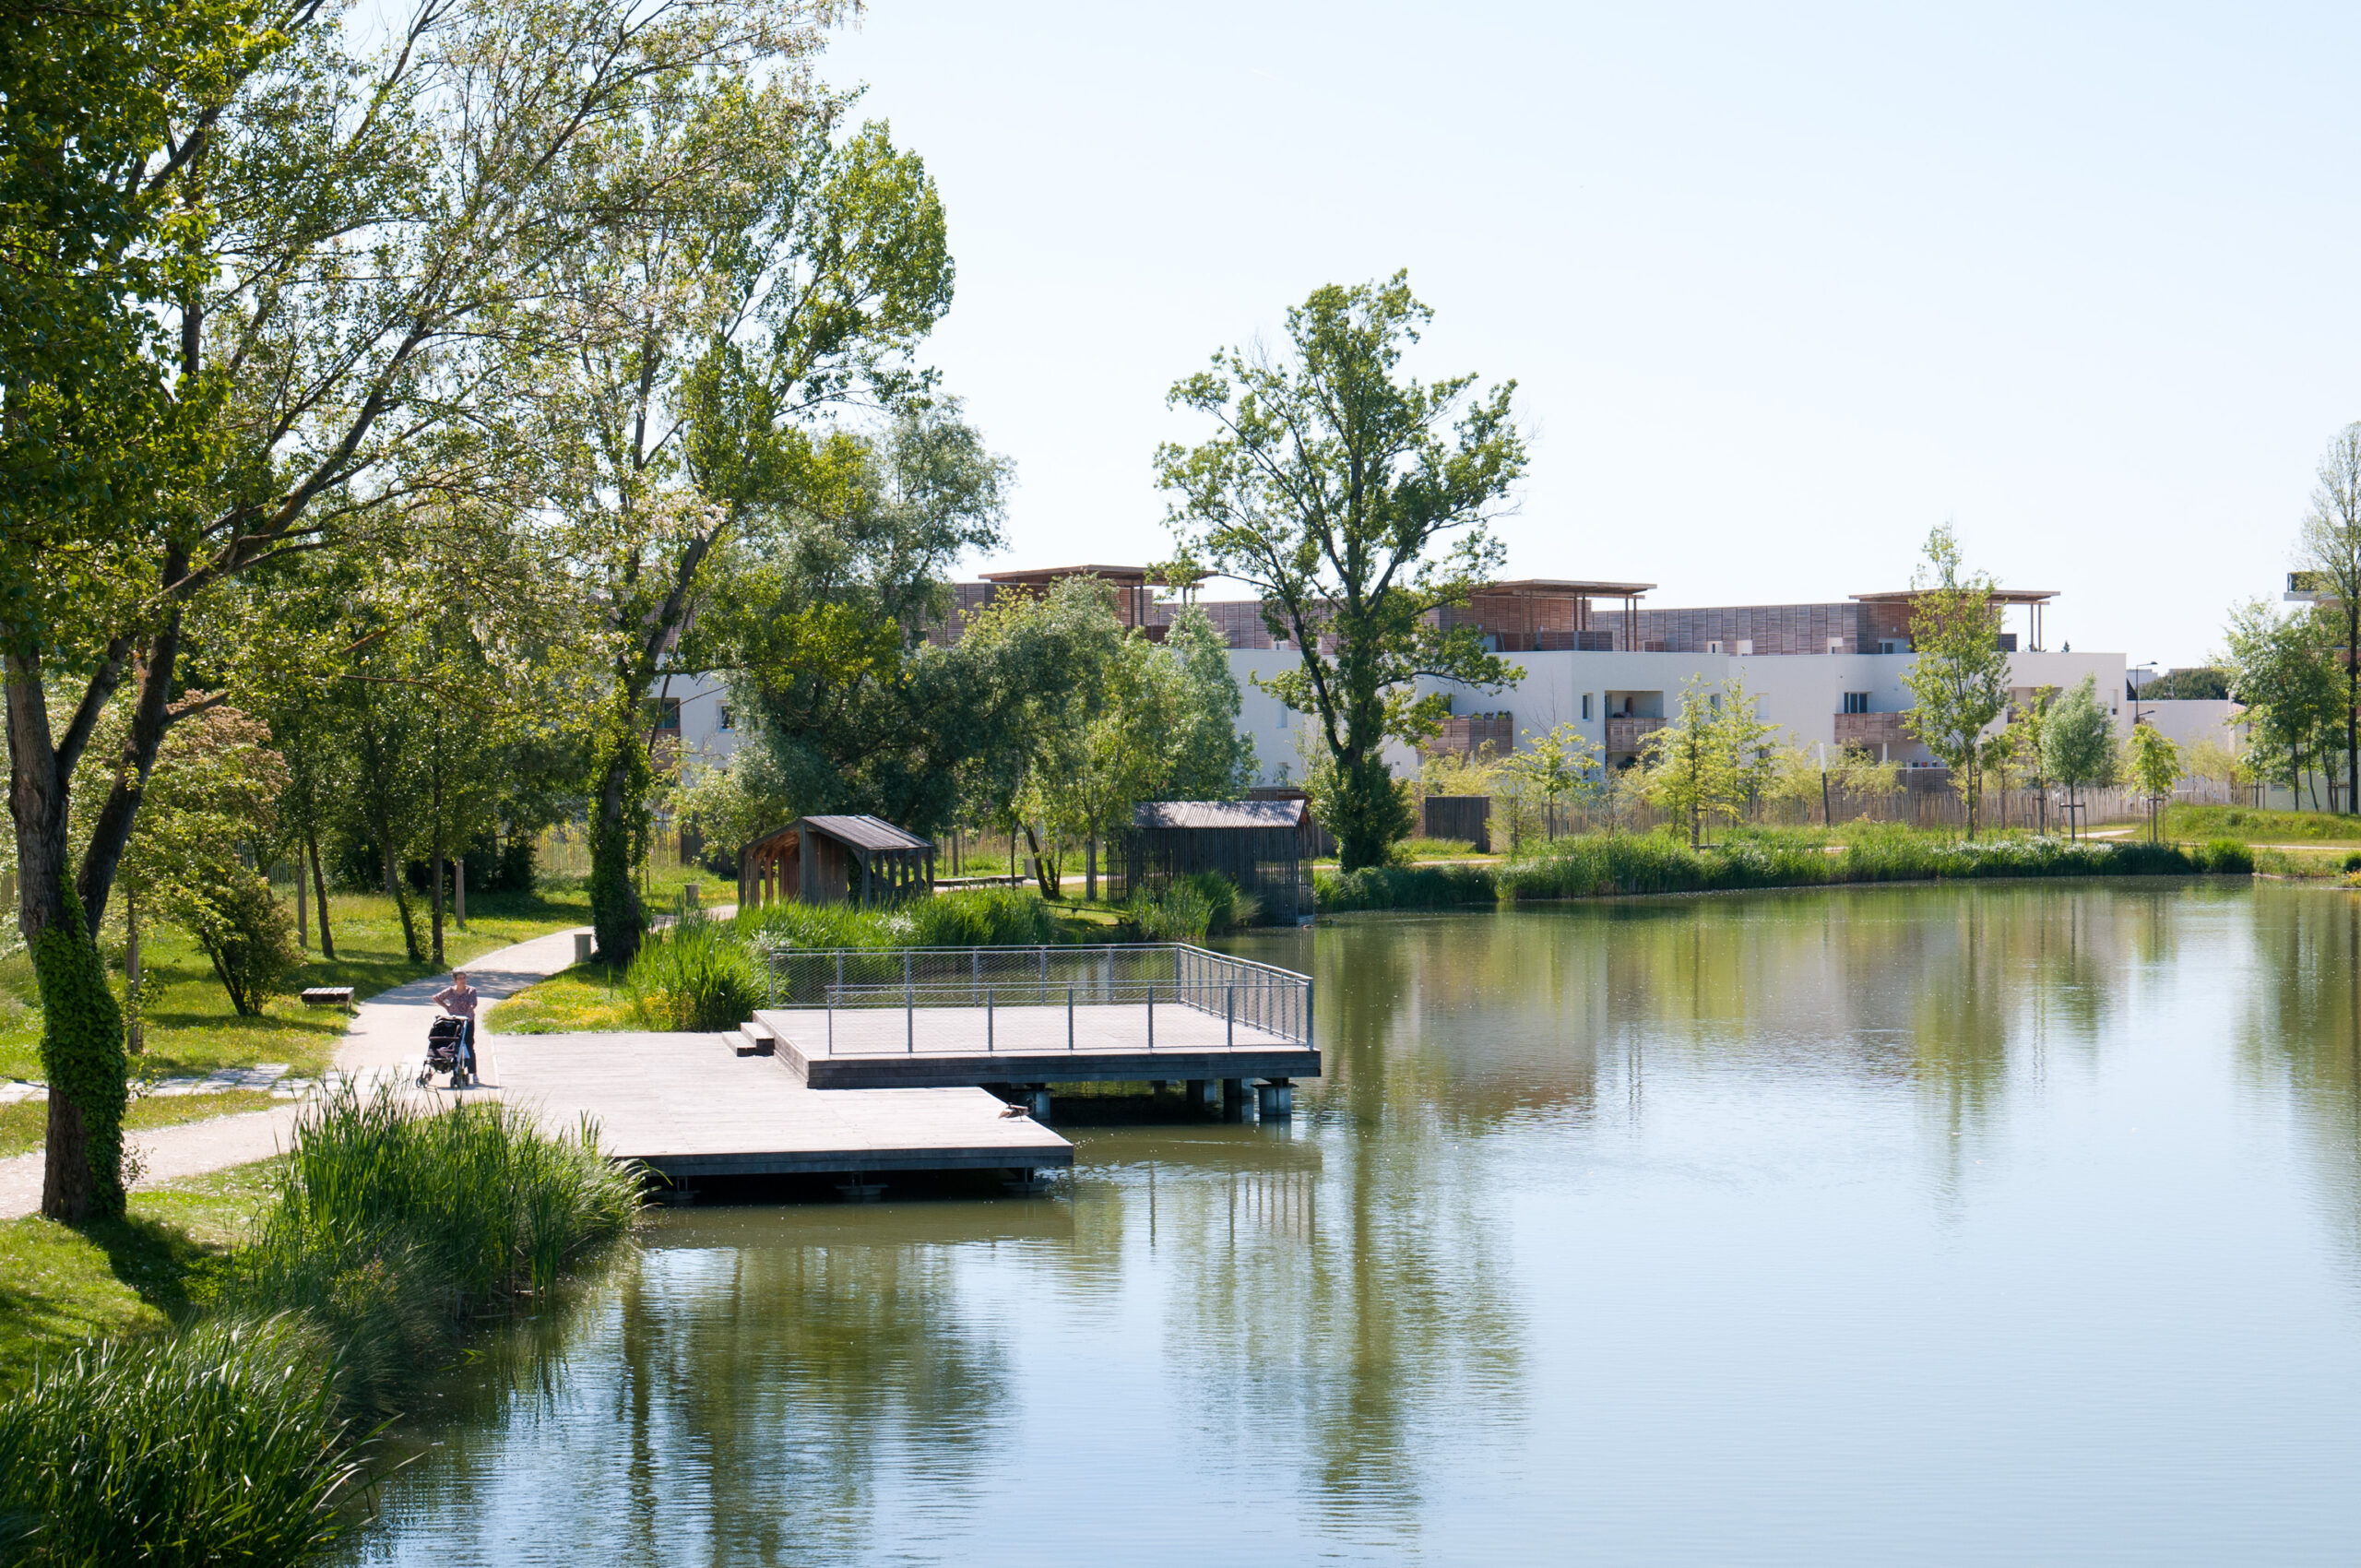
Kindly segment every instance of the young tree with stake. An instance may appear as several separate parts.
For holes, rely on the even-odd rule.
[[[1947,524],[1932,529],[1926,545],[1926,564],[1915,579],[1910,634],[1916,659],[1902,678],[1916,701],[1903,720],[1913,735],[1952,771],[1952,779],[1964,804],[1966,837],[1975,838],[1987,766],[1994,752],[1987,732],[2008,707],[2010,659],[1999,643],[1999,612],[1992,598],[1992,580],[1984,574],[1964,572],[1956,540]]]

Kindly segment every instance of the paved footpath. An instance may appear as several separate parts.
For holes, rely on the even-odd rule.
[[[288,1146],[303,1107],[293,1101],[267,1110],[127,1134],[146,1162],[139,1189],[270,1158]],[[430,1022],[437,1014],[431,997],[449,982],[447,972],[394,988],[361,1003],[336,1057],[335,1073],[367,1086],[386,1076],[406,1081],[424,1061]],[[509,996],[570,967],[574,961],[574,937],[583,926],[486,953],[466,966],[471,983],[490,1003]],[[45,1155],[38,1151],[0,1160],[0,1219],[12,1219],[39,1211]]]

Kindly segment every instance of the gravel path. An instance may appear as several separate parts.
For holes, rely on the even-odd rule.
[[[288,1146],[301,1111],[300,1102],[127,1134],[146,1163],[139,1188],[271,1158]],[[367,1085],[386,1075],[406,1080],[424,1060],[429,1025],[437,1013],[430,998],[448,982],[448,973],[400,985],[361,1003],[337,1056],[335,1073]],[[465,971],[488,1003],[507,997],[573,965],[575,935],[583,926],[496,950],[473,960]],[[0,1160],[0,1219],[11,1219],[39,1211],[45,1155],[38,1151]]]

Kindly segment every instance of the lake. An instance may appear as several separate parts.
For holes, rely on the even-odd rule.
[[[374,1564],[1142,1564],[1566,1561],[1644,1563],[2352,1562],[2361,1550],[2361,897],[2274,884],[2127,883],[1897,887],[1623,901],[1453,916],[1360,918],[1227,944],[1314,974],[1326,1078],[1299,1087],[1291,1124],[1062,1125],[1079,1156],[1054,1195],[663,1210],[633,1255],[539,1322],[494,1336],[432,1390],[403,1439],[421,1447],[350,1560]]]

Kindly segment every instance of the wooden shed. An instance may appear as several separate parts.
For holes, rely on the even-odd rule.
[[[742,909],[781,900],[820,903],[855,902],[866,908],[933,892],[933,843],[872,815],[812,815],[768,833],[745,845],[740,851],[739,897]]]
[[[1137,807],[1126,842],[1125,891],[1199,872],[1216,872],[1261,901],[1265,921],[1290,925],[1311,919],[1313,909],[1311,866],[1314,828],[1306,800],[1147,802]]]

